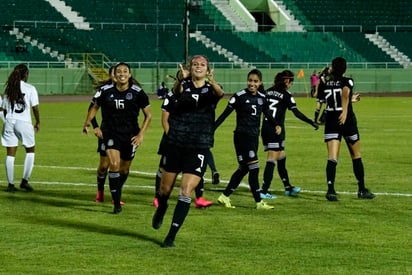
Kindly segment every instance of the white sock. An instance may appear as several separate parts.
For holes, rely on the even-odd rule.
[[[24,164],[23,176],[23,180],[24,179],[28,180],[30,177],[33,169],[35,156],[35,155],[34,151],[33,153],[26,153]]]
[[[9,184],[14,184],[14,167],[15,157],[13,156],[6,156],[5,166],[6,170],[7,179]]]

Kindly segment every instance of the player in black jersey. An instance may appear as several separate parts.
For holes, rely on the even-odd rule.
[[[181,227],[189,211],[191,202],[191,194],[199,183],[205,172],[206,168],[208,151],[214,144],[214,129],[215,109],[218,102],[224,94],[223,90],[214,79],[213,72],[209,68],[208,60],[205,56],[197,55],[190,60],[189,71],[180,66],[180,74],[173,87],[177,100],[168,120],[169,128],[166,134],[166,143],[163,166],[164,170],[161,181],[159,196],[159,205],[152,219],[152,227],[157,230],[161,227],[168,205],[168,200],[173,188],[177,175],[182,171],[182,176],[178,201],[175,208],[170,229],[161,247],[172,247],[177,233]]]
[[[257,209],[273,209],[274,207],[261,200],[259,189],[259,167],[257,151],[258,149],[260,126],[261,116],[262,113],[271,121],[276,128],[276,132],[280,135],[281,127],[275,121],[271,114],[266,97],[259,89],[262,89],[262,73],[256,69],[252,69],[247,76],[247,83],[248,87],[238,92],[231,97],[227,106],[223,112],[216,121],[216,128],[236,109],[236,127],[234,133],[234,143],[237,159],[239,165],[237,169],[233,174],[225,190],[218,198],[219,203],[228,208],[233,208],[229,197],[239,185],[244,176],[249,173],[249,185],[255,201]]]
[[[265,151],[267,151],[267,158],[264,173],[264,178],[262,187],[260,191],[260,195],[262,199],[271,199],[276,198],[267,190],[269,190],[273,176],[274,169],[277,161],[278,173],[284,186],[286,196],[295,196],[300,192],[300,188],[296,186],[292,186],[289,181],[288,172],[286,168],[285,137],[286,139],[285,120],[286,112],[288,109],[292,111],[295,116],[301,120],[311,125],[317,130],[318,126],[315,122],[311,120],[298,110],[295,100],[289,90],[293,84],[294,78],[294,74],[289,70],[284,70],[276,75],[274,81],[274,85],[265,92],[266,97],[269,103],[269,108],[276,121],[281,125],[282,129],[281,134],[276,134],[273,124],[265,118],[262,124],[262,130],[261,135]]]
[[[365,199],[372,199],[376,196],[365,187],[364,180],[364,170],[360,150],[360,140],[356,117],[353,110],[352,101],[354,97],[353,92],[353,79],[344,76],[347,66],[346,60],[340,56],[332,60],[332,68],[330,77],[325,83],[321,82],[318,89],[321,97],[325,98],[327,111],[324,134],[324,141],[326,142],[328,153],[328,159],[326,169],[326,176],[328,188],[326,195],[326,199],[330,201],[338,201],[334,186],[337,165],[339,156],[341,140],[343,137],[347,145],[352,161],[354,174],[357,180],[358,188],[358,198]]]
[[[88,133],[88,128],[92,120],[101,106],[101,114],[102,118],[101,127],[102,138],[106,153],[110,161],[109,168],[109,182],[110,190],[114,204],[114,208],[113,213],[117,214],[122,211],[121,202],[121,194],[122,188],[128,176],[131,163],[135,155],[136,150],[143,142],[144,135],[150,124],[152,116],[148,97],[136,80],[132,77],[129,64],[124,63],[118,63],[114,68],[116,83],[104,86],[96,93],[96,102],[89,112],[83,127],[83,132]],[[139,126],[138,117],[141,109],[143,113],[144,119],[141,127]]]
[[[96,173],[97,179],[97,189],[95,201],[99,203],[104,201],[104,187],[108,169],[109,167],[109,158],[108,158],[101,138],[102,134],[98,122],[95,116],[91,121],[92,126],[96,137],[98,137],[98,143],[97,152],[100,154],[99,163]],[[115,83],[114,72],[114,66],[109,67],[109,79],[97,83],[96,87],[96,91],[99,91],[103,86],[108,85]],[[94,106],[96,101],[96,97],[93,97],[91,101],[89,106],[88,111]]]
[[[164,133],[162,136],[157,153],[160,155],[159,167],[155,179],[155,197],[153,201],[153,206],[157,208],[159,204],[158,200],[160,191],[160,187],[161,177],[164,170],[163,166],[164,158],[164,154],[166,151],[167,144],[166,141],[166,134],[169,130],[169,126],[168,119],[171,112],[173,112],[173,108],[176,102],[176,97],[172,90],[165,95],[165,98],[162,105],[162,115],[161,120]],[[203,208],[211,206],[213,202],[205,199],[203,196],[204,188],[204,181],[203,176],[199,184],[196,186],[195,191],[196,198],[195,201],[195,208]],[[210,162],[209,158],[210,158],[211,153],[207,156],[208,160],[208,164]]]
[[[326,67],[320,72],[318,81],[316,86],[315,87],[315,91],[314,96],[316,99],[316,105],[314,115],[314,121],[318,124],[324,124],[325,120],[326,110],[325,108],[321,113],[322,107],[325,103],[325,99],[319,96],[318,89],[320,81],[321,82],[325,83],[326,81],[329,77],[330,69],[329,67]]]

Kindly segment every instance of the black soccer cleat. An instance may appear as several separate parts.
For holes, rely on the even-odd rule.
[[[157,230],[158,229],[160,228],[163,222],[163,219],[167,209],[167,204],[166,207],[164,206],[159,205],[159,206],[156,210],[154,215],[152,219],[152,227]]]
[[[28,192],[32,192],[34,190],[28,182],[28,181],[23,179],[20,185],[20,188],[26,190]]]
[[[6,190],[4,191],[8,192],[13,193],[17,191],[18,189],[16,188],[14,184],[8,184],[8,186]]]
[[[369,190],[365,188],[363,191],[358,192],[358,198],[361,199],[371,199],[375,198],[375,195],[369,191]]]
[[[118,213],[122,212],[122,206],[115,206],[113,210],[113,214],[120,214]]]
[[[325,197],[327,197],[325,198],[329,201],[338,201],[338,198],[336,193],[331,193],[327,192]]]
[[[161,245],[162,248],[168,248],[175,247],[174,240],[170,238],[166,237],[166,238],[162,244]]]

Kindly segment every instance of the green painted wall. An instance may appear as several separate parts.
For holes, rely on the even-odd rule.
[[[52,95],[93,94],[93,83],[91,79],[87,74],[86,70],[81,68],[71,69],[35,69],[30,69],[29,82],[36,86],[40,95]],[[408,92],[412,92],[412,69],[351,69],[349,68],[346,75],[354,78],[355,84],[355,91],[365,93],[377,93]],[[149,94],[154,94],[161,81],[165,81],[169,89],[173,84],[173,80],[167,77],[168,74],[175,76],[176,68],[163,68],[157,69],[154,67],[150,68],[133,69],[132,74],[142,85],[144,90]],[[250,69],[214,69],[215,79],[222,84],[228,95],[246,87],[246,76]],[[309,78],[314,69],[304,69],[304,78],[299,79],[295,78],[295,83],[292,89],[292,93],[307,93],[310,89]],[[277,69],[261,69],[263,76],[263,80],[265,87],[269,87],[273,82],[275,74],[284,68]],[[5,83],[10,72],[10,69],[0,69],[0,80],[1,92],[3,92]],[[292,69],[296,76],[300,69]]]

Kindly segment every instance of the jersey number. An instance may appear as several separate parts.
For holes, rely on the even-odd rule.
[[[269,108],[272,112],[272,116],[274,119],[276,115],[277,109],[276,105],[278,104],[279,100],[273,99],[269,99],[270,103]]]
[[[124,109],[124,99],[115,99],[116,109]]]
[[[341,111],[342,110],[341,101],[341,93],[342,89],[338,88],[336,89],[326,89],[324,90],[325,94],[325,97],[328,107],[329,110]]]

